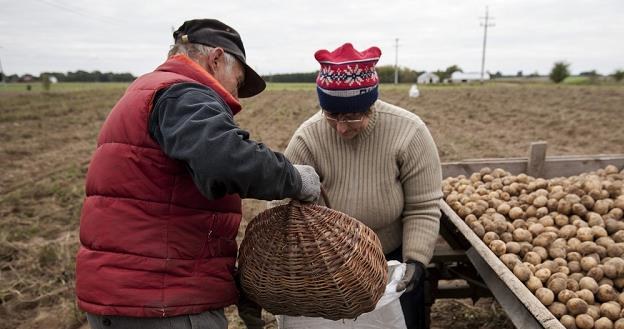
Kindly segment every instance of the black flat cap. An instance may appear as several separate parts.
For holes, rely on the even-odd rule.
[[[212,47],[219,47],[239,60],[245,68],[245,80],[243,85],[238,91],[238,96],[241,98],[251,97],[258,94],[264,90],[266,86],[265,82],[246,62],[246,56],[244,47],[242,41],[238,32],[229,26],[215,19],[197,19],[184,22],[173,34],[174,41],[177,42],[182,38],[185,42],[196,43]]]

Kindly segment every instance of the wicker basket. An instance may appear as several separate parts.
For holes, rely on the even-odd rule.
[[[365,312],[372,311],[384,292],[387,279],[387,266],[379,239],[371,229],[348,215],[319,205],[292,201],[288,204],[269,209],[259,214],[248,225],[240,250],[239,263],[242,287],[247,296],[271,313],[295,316],[322,317],[332,320],[354,318]]]

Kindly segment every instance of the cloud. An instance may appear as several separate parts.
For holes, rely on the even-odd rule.
[[[7,74],[39,73],[43,71],[95,70],[133,73],[137,75],[152,71],[164,58],[172,41],[171,32],[187,19],[206,17],[218,18],[237,29],[243,36],[250,64],[262,74],[309,71],[318,69],[312,54],[320,48],[333,49],[345,42],[352,42],[358,49],[376,45],[384,51],[379,65],[394,64],[395,55],[394,40],[399,37],[399,64],[418,70],[434,70],[456,64],[468,71],[480,70],[483,30],[478,23],[488,3],[496,25],[489,29],[486,63],[487,70],[514,73],[519,70],[547,72],[555,60],[564,59],[571,63],[573,71],[595,69],[605,74],[623,66],[624,45],[620,40],[624,32],[621,15],[624,11],[624,2],[617,0],[592,1],[586,0],[493,0],[443,1],[425,0],[416,2],[404,0],[382,2],[369,0],[343,2],[326,0],[308,1],[205,1],[197,2],[118,0],[102,2],[78,2],[66,0],[29,0],[25,1],[4,1],[0,19],[0,59]]]

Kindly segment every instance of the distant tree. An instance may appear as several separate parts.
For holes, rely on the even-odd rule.
[[[549,75],[549,77],[553,82],[558,83],[562,82],[566,78],[571,75],[570,74],[569,69],[570,64],[563,62],[555,62],[553,67]]]
[[[502,72],[500,71],[498,71],[494,73],[488,72],[487,72],[490,76],[493,79],[502,78],[503,76]]]
[[[616,70],[612,75],[614,79],[618,82],[622,81],[624,78],[624,70]]]
[[[579,73],[580,76],[593,77],[597,77],[601,74],[598,74],[596,70],[592,70],[590,71],[586,71]]]
[[[44,74],[40,75],[40,82],[41,80],[43,90],[47,92],[48,91],[49,91],[51,87],[51,83],[50,76],[47,74]]]

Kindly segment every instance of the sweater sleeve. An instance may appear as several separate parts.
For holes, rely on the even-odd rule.
[[[439,225],[440,213],[439,202],[442,196],[441,186],[442,178],[440,162],[435,142],[424,124],[417,127],[413,138],[409,139],[399,160],[400,174],[399,178],[403,187],[405,203],[402,215],[403,227],[403,255],[404,261],[415,260],[427,265],[431,259],[439,231]]]
[[[297,171],[283,154],[274,152],[264,145],[249,139],[249,133],[239,128],[234,121],[231,111],[212,89],[196,84],[183,83],[175,85],[160,93],[150,116],[150,134],[157,142],[167,156],[185,162],[198,189],[209,199],[216,199],[228,194],[238,194],[244,198],[248,197],[266,200],[278,199],[295,196],[301,188],[301,179]]]
[[[318,168],[315,166],[314,157],[312,153],[307,146],[304,138],[302,133],[298,129],[295,133],[288,144],[284,154],[293,164],[298,164],[309,165],[315,168],[318,173]]]

